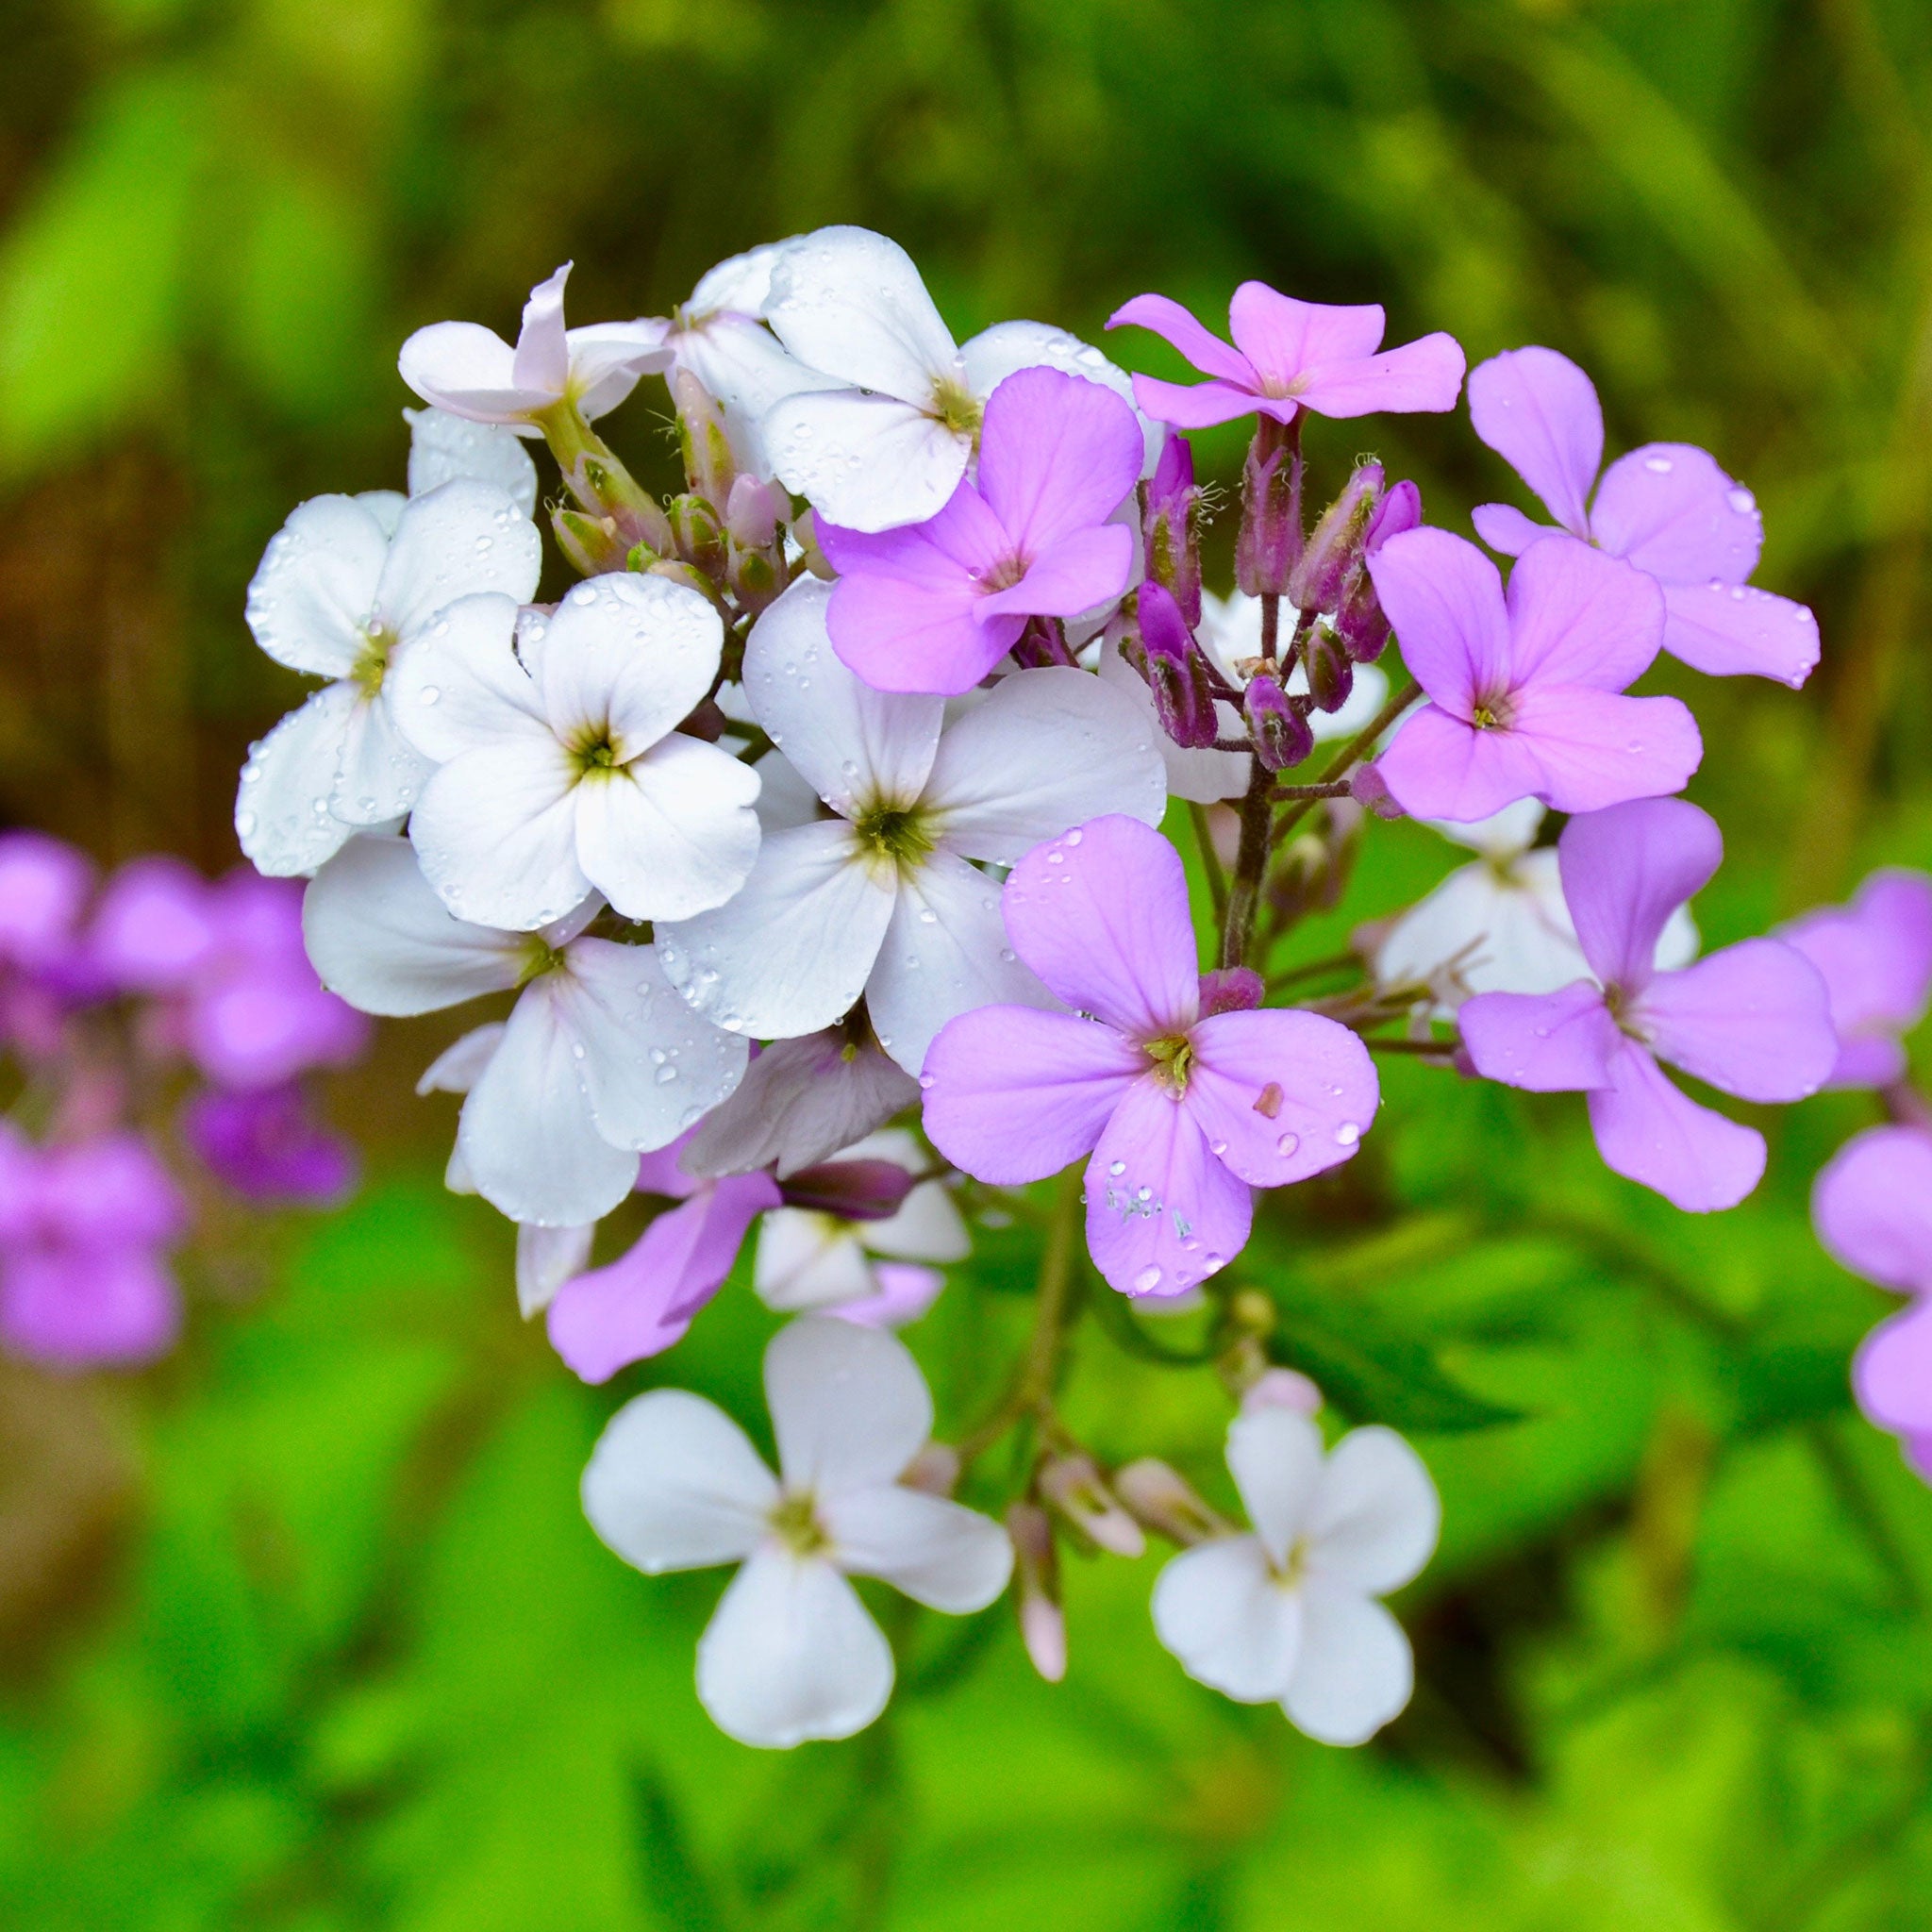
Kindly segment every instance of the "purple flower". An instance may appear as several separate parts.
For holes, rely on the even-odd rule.
[[[1328,418],[1351,418],[1375,412],[1447,411],[1456,406],[1467,359],[1451,336],[1439,332],[1378,355],[1387,321],[1380,305],[1341,307],[1301,302],[1253,280],[1240,285],[1230,304],[1231,348],[1174,300],[1151,292],[1132,299],[1114,313],[1107,326],[1140,325],[1163,337],[1210,380],[1192,386],[1134,375],[1135,399],[1144,414],[1180,428],[1206,427],[1256,412],[1288,424],[1301,408]]]
[[[282,1202],[325,1207],[340,1203],[354,1190],[358,1165],[353,1147],[315,1120],[307,1093],[297,1082],[241,1091],[204,1091],[192,1099],[182,1116],[182,1133],[200,1159],[219,1180],[246,1199],[263,1203]]]
[[[81,854],[60,841],[30,830],[0,834],[0,964],[30,972],[43,971],[63,961],[72,947],[79,920],[92,886],[92,867]]]
[[[1688,1212],[1734,1207],[1754,1190],[1766,1163],[1761,1135],[1688,1099],[1660,1071],[1661,1059],[1725,1092],[1756,1102],[1790,1102],[1814,1091],[1828,1074],[1837,1052],[1824,983],[1808,961],[1774,939],[1746,940],[1675,972],[1657,972],[1654,954],[1665,922],[1713,875],[1722,858],[1722,836],[1710,816],[1681,799],[1637,800],[1572,820],[1557,843],[1561,883],[1581,949],[1593,975],[1550,994],[1485,993],[1464,1003],[1459,1016],[1464,1046],[1482,1075],[1532,1091],[1585,1091],[1597,1149],[1611,1170],[1651,1188]]]
[[[1091,1150],[1086,1172],[1087,1238],[1095,1261],[1110,1284],[1129,1295],[1177,1296],[1227,1263],[1247,1241],[1255,1189],[1297,1182],[1351,1158],[1379,1102],[1377,1079],[1367,1050],[1346,1027],[1304,1010],[1222,1010],[1205,1016],[1184,871],[1174,848],[1139,821],[1109,814],[1031,850],[1014,869],[1004,890],[1004,918],[1013,948],[1072,1012],[991,1005],[953,1019],[932,1044],[924,1072],[925,1132],[947,1159],[987,1182],[1008,1186],[1043,1178]]]
[[[1801,686],[1819,658],[1819,635],[1814,614],[1802,605],[1746,586],[1763,544],[1761,520],[1754,498],[1700,448],[1677,443],[1647,443],[1613,462],[1589,502],[1603,454],[1604,431],[1598,397],[1588,376],[1571,360],[1545,347],[1528,347],[1494,356],[1469,377],[1470,413],[1477,435],[1514,467],[1565,531],[1651,575],[1662,587],[1668,611],[1662,648],[1707,675],[1756,674]],[[1518,555],[1549,532],[1512,508],[1490,504],[1474,509],[1474,521],[1484,541],[1506,555]]]
[[[1124,525],[1108,521],[1136,487],[1145,446],[1133,412],[1120,397],[1096,383],[1042,367],[1008,375],[986,403],[976,481],[962,481],[941,512],[924,524],[870,534],[818,523],[819,544],[841,577],[830,599],[827,625],[839,658],[876,691],[954,694],[971,689],[1016,644],[1030,615],[1075,617],[1120,595],[1133,565],[1134,537]]]
[[[145,1361],[166,1351],[179,1331],[179,1292],[160,1256],[186,1232],[187,1208],[171,1177],[143,1140],[130,1133],[108,1134],[82,1143],[38,1151],[10,1132],[0,1142],[0,1345],[26,1359],[63,1370]]]
[[[1472,544],[1439,529],[1422,528],[1391,537],[1367,561],[1377,596],[1400,641],[1404,661],[1432,701],[1407,718],[1376,767],[1389,791],[1411,815],[1474,823],[1526,796],[1566,812],[1586,812],[1680,789],[1702,759],[1702,741],[1690,712],[1674,698],[1619,695],[1654,661],[1662,634],[1663,596],[1655,582],[1637,571],[1571,541],[1539,542],[1514,566],[1506,598],[1497,568]]]
[[[1839,1058],[1826,1084],[1835,1088],[1885,1087],[1904,1077],[1907,1062],[1899,1039],[1924,1016],[1932,988],[1932,877],[1915,871],[1886,869],[1868,876],[1848,907],[1817,909],[1782,928],[1778,936],[1810,959],[1825,981],[1840,1043]]]

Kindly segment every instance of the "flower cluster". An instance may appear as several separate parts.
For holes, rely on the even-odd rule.
[[[0,1124],[0,1346],[26,1359],[58,1369],[142,1362],[167,1350],[180,1327],[180,1296],[167,1258],[196,1219],[192,1196],[203,1174],[249,1203],[328,1205],[347,1194],[357,1171],[352,1150],[316,1120],[304,1075],[359,1056],[369,1022],[322,987],[303,949],[298,891],[244,869],[212,883],[172,858],[136,858],[101,882],[77,850],[35,832],[0,836],[0,1038],[19,1081],[8,1117]]]
[[[1681,1092],[1664,1064],[1751,1102],[1796,1100],[1834,1075],[1838,994],[1802,937],[1750,940],[1702,958],[1685,906],[1720,862],[1717,826],[1678,794],[1705,751],[1688,706],[1631,690],[1664,650],[1704,672],[1802,682],[1819,648],[1809,612],[1747,585],[1761,541],[1754,500],[1704,452],[1657,443],[1601,466],[1603,425],[1588,378],[1548,349],[1507,352],[1469,375],[1471,420],[1557,520],[1489,505],[1475,527],[1510,568],[1425,519],[1420,491],[1364,458],[1317,510],[1304,423],[1457,407],[1464,354],[1441,333],[1386,350],[1381,308],[1322,307],[1244,283],[1224,340],[1162,295],[1136,297],[1109,324],[1160,334],[1206,378],[1193,386],[1132,375],[1056,327],[1010,321],[957,344],[903,250],[877,234],[836,226],[721,263],[672,317],[567,328],[563,269],[532,292],[516,343],[458,322],[409,338],[410,490],[305,503],[267,549],[247,609],[265,651],[327,681],[253,752],[238,798],[237,832],[263,871],[307,877],[307,944],[326,986],[370,1014],[497,1003],[423,1078],[464,1097],[448,1177],[517,1222],[517,1291],[574,1371],[596,1382],[678,1341],[755,1238],[752,1290],[788,1316],[766,1361],[780,1474],[708,1403],[658,1389],[618,1412],[585,1478],[586,1508],[608,1543],[646,1571],[742,1562],[699,1653],[699,1694],[726,1731],[758,1744],[844,1735],[876,1716],[891,1685],[891,1654],[843,1578],[878,1576],[941,1611],[981,1608],[1014,1574],[1028,1651],[1050,1678],[1068,1661],[1056,1577],[1059,1543],[1138,1555],[1150,1530],[1184,1546],[1154,1594],[1156,1629],[1191,1674],[1335,1742],[1365,1739],[1407,1700],[1407,1644],[1377,1599],[1417,1574],[1436,1538],[1435,1492],[1412,1451],[1374,1426],[1324,1447],[1318,1393],[1269,1365],[1229,1272],[1271,1194],[1351,1161],[1377,1119],[1381,1050],[1529,1090],[1581,1091],[1607,1164],[1692,1212],[1734,1206],[1763,1171],[1762,1136]],[[1148,1310],[1213,1304],[1222,1372],[1241,1404],[1227,1447],[1247,1536],[1158,1462],[1108,1471],[1069,1432],[1053,1401],[1078,1277],[1084,1269]],[[922,1314],[973,1235],[1045,1211],[1035,1335],[1008,1396],[956,1448],[932,1443],[932,1402],[894,1327]],[[1344,985],[1298,1001],[1276,954],[1305,912],[1336,905],[1372,823],[1423,816],[1482,858],[1360,942]],[[1208,504],[1184,430],[1254,416],[1228,591],[1203,584]],[[688,487],[660,503],[591,426],[652,375],[675,408]],[[977,1458],[1016,1431],[1032,1447],[1002,1528],[950,1494],[995,1498]],[[549,530],[575,581],[544,597],[531,444],[556,457]],[[647,1218],[628,1251],[598,1257],[599,1224],[637,1194]],[[1010,1192],[1061,1174],[1050,1203]]]

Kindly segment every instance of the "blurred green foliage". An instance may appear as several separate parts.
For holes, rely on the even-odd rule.
[[[514,1317],[503,1228],[432,1181],[445,1113],[405,1097],[428,1034],[404,1029],[353,1096],[386,1178],[334,1224],[263,1238],[272,1292],[234,1307],[208,1283],[190,1347],[132,1389],[1,1384],[0,1924],[22,1931],[841,1927],[1319,1932],[1907,1932],[1932,1890],[1932,1500],[1850,1410],[1843,1364],[1882,1301],[1823,1261],[1805,1220],[1808,1175],[1866,1111],[1837,1097],[1772,1119],[1772,1175],[1747,1208],[1700,1222],[1602,1174],[1575,1108],[1390,1065],[1384,1120],[1347,1170],[1282,1200],[1239,1272],[1280,1306],[1279,1350],[1321,1378],[1338,1410],[1413,1430],[1445,1494],[1443,1553],[1402,1605],[1420,1651],[1417,1703],[1375,1747],[1338,1754],[1191,1685],[1155,1646],[1144,1606],[1156,1559],[1070,1564],[1071,1674],[1056,1690],[1030,1678],[1003,1605],[978,1620],[901,1619],[901,1692],[888,1720],[855,1742],[765,1757],[721,1740],[695,1707],[690,1659],[718,1579],[636,1577],[596,1545],[575,1509],[575,1479],[604,1415],[652,1378],[698,1387],[756,1425],[764,1313],[736,1280],[669,1361],[585,1391]],[[1529,340],[1565,348],[1598,375],[1616,447],[1655,436],[1706,442],[1759,493],[1771,534],[1763,581],[1820,607],[1827,660],[1805,694],[1662,675],[1697,706],[1710,750],[1693,791],[1725,824],[1732,859],[1697,908],[1713,944],[1843,889],[1871,861],[1932,862],[1932,692],[1923,608],[1932,426],[1932,15],[1911,0],[17,0],[0,11],[0,809],[117,853],[162,841],[220,861],[239,750],[295,696],[241,629],[241,591],[265,540],[299,496],[399,480],[402,335],[450,315],[511,325],[525,289],[570,255],[577,320],[663,311],[719,255],[828,219],[867,222],[908,243],[958,332],[1023,313],[1093,333],[1121,298],[1158,286],[1213,315],[1245,275],[1317,298],[1386,301],[1394,340],[1446,326],[1477,357]],[[1212,1379],[1160,1367],[1192,1334],[1096,1303],[1074,1346],[1065,1411],[1104,1454],[1164,1453],[1225,1503]],[[969,1424],[1024,1330],[1036,1239],[999,1233],[910,1339],[936,1379],[943,1429]],[[1510,482],[1454,418],[1316,427],[1333,476],[1369,433],[1449,525]],[[1320,958],[1453,862],[1426,832],[1378,827],[1346,904],[1296,932],[1292,958]],[[641,396],[611,426],[641,475],[670,484],[661,396]],[[1239,434],[1203,439],[1204,460],[1232,482]]]

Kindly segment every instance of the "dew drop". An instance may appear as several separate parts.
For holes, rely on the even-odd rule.
[[[1299,1137],[1291,1132],[1281,1134],[1275,1144],[1277,1155],[1283,1158],[1291,1157],[1299,1147]]]
[[[1046,863],[1053,865],[1064,865],[1064,853],[1057,849],[1049,851],[1046,856]]]
[[[655,1076],[656,1082],[660,1085],[675,1082],[678,1076],[678,1070],[675,1067],[667,1064],[658,1068]]]
[[[1336,1128],[1334,1137],[1338,1144],[1345,1146],[1355,1145],[1359,1140],[1360,1130],[1358,1125],[1352,1122],[1343,1122]]]
[[[1124,1160],[1116,1160],[1109,1165],[1109,1174],[1117,1177],[1124,1174],[1126,1166]]]
[[[418,694],[418,701],[425,706],[433,706],[439,702],[441,693],[439,686],[423,686]]]
[[[1669,475],[1674,467],[1672,459],[1659,456],[1654,456],[1644,459],[1643,468],[1654,475]]]
[[[1162,1271],[1158,1266],[1151,1264],[1139,1272],[1133,1278],[1134,1292],[1141,1294],[1150,1293],[1159,1286],[1162,1279]]]
[[[1083,841],[1084,832],[1079,828],[1074,828],[1066,833],[1064,841],[1067,846],[1077,846]]]
[[[1755,497],[1747,488],[1736,486],[1727,492],[1727,502],[1733,510],[1741,515],[1751,514],[1757,508]]]

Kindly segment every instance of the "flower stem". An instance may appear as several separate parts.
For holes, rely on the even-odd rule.
[[[1190,802],[1189,810],[1217,923],[1224,917],[1228,891],[1227,880],[1214,843],[1206,808],[1199,803]]]
[[[1392,724],[1420,694],[1420,685],[1410,677],[1390,698],[1379,713],[1348,742],[1322,773],[1321,785],[1336,781],[1368,754],[1381,735]],[[1316,799],[1308,797],[1293,808],[1275,828],[1275,838],[1283,837],[1311,810]]]
[[[1224,969],[1248,964],[1247,955],[1253,946],[1261,883],[1274,841],[1273,806],[1274,774],[1257,758],[1253,763],[1249,786],[1240,805],[1241,833],[1236,867],[1227,900],[1219,962]]]

